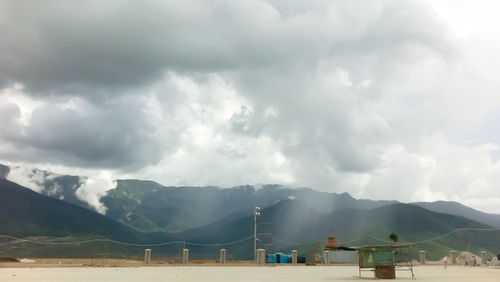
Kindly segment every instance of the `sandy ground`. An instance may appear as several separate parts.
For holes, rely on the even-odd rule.
[[[195,265],[185,266],[173,266],[129,267],[64,267],[0,268],[0,281],[69,281],[73,282],[84,281],[292,281],[364,281],[373,277],[371,272],[364,273],[365,279],[357,277],[359,269],[355,266],[274,266],[217,266]],[[480,267],[470,267],[452,266],[445,270],[440,266],[417,266],[414,270],[417,281],[465,281],[469,282],[482,281],[500,282],[500,268]],[[412,280],[408,271],[397,272],[397,280]]]

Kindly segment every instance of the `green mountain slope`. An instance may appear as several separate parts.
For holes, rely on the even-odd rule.
[[[66,202],[90,209],[95,210],[85,202],[78,198],[76,192],[86,180],[86,177],[83,177],[71,175],[62,175],[53,173],[49,171],[33,168],[29,169],[25,169],[21,167],[5,167],[7,168],[4,179],[10,180],[8,177],[9,172],[13,170],[20,170],[19,174],[23,176],[27,181],[31,182],[38,187],[37,192],[44,195],[63,200]],[[2,166],[0,164],[0,179],[1,177]]]
[[[157,233],[141,233],[130,227],[88,209],[73,205],[60,200],[45,196],[4,179],[0,179],[0,235],[6,235],[38,241],[50,242],[52,244],[38,244],[16,240],[0,236],[0,256],[68,257],[90,257],[104,253],[108,256],[121,256],[130,257],[136,255],[140,256],[143,251],[144,247],[134,247],[99,241],[90,243],[61,245],[57,243],[79,242],[90,239],[105,238],[125,242],[141,243],[160,242],[168,241],[169,237],[165,234]]]
[[[102,215],[98,214],[87,209],[45,196],[6,180],[0,180],[0,233],[36,240],[65,243],[86,240],[92,238],[107,238],[124,242],[148,245],[174,241],[180,242],[152,247],[155,256],[179,256],[183,247],[190,248],[192,258],[215,258],[222,247],[228,249],[228,257],[238,259],[251,259],[253,251],[253,220],[252,211],[242,210],[207,225],[170,234],[158,233],[142,233]],[[339,241],[349,246],[368,244],[384,244],[391,232],[397,233],[401,241],[414,242],[429,239],[449,232],[457,228],[491,228],[487,225],[458,216],[433,212],[414,205],[402,204],[389,205],[369,210],[347,208],[326,212],[315,210],[297,200],[284,200],[262,210],[258,223],[258,232],[263,234],[259,235],[259,246],[265,247],[269,251],[286,251],[295,248],[302,252],[320,250],[331,228]],[[106,242],[96,242],[71,245],[41,245],[4,238],[0,238],[0,256],[71,257],[92,257],[96,256],[138,258],[142,256],[145,246],[132,246]],[[473,251],[488,250],[494,253],[499,253],[500,231],[488,232],[459,231],[434,241],[418,244],[417,248],[426,250],[430,259],[440,258],[452,249]],[[317,241],[312,244],[303,244],[311,241]]]
[[[306,188],[293,189],[288,187],[277,185],[267,185],[255,186],[245,185],[224,189],[217,187],[166,187],[152,181],[132,180],[118,180],[116,188],[108,191],[101,201],[107,208],[106,216],[133,227],[137,230],[147,232],[161,231],[166,232],[176,232],[205,225],[214,222],[232,214],[242,212],[250,213],[254,206],[269,207],[284,200],[293,199],[309,208],[322,213],[327,213],[344,208],[363,209],[371,209],[397,203],[396,201],[378,201],[355,199],[347,193],[340,194],[321,192]],[[77,205],[91,209],[86,202],[82,201],[76,196],[76,192],[85,180],[85,177],[64,175],[59,175],[46,171],[34,169],[28,171],[27,177],[34,177],[38,185],[44,187],[39,193]],[[438,201],[427,203],[412,203],[432,211],[461,216],[493,226],[500,227],[500,215],[484,213],[455,202]],[[9,167],[0,165],[0,178],[5,177],[9,172]]]
[[[0,219],[0,233],[5,234],[10,234],[16,236],[34,236],[38,235],[53,236],[66,236],[95,235],[118,239],[124,239],[137,238],[137,232],[131,228],[123,225],[109,218],[86,209],[72,205],[62,201],[41,195],[31,190],[6,180],[0,180]]]
[[[500,227],[500,214],[490,214],[479,211],[466,206],[456,202],[450,201],[438,201],[434,202],[417,202],[412,204],[425,208],[432,211],[449,214],[461,216],[491,225],[491,226]]]
[[[294,199],[319,212],[328,212],[347,207],[363,209],[368,209],[394,203],[393,201],[356,200],[346,193],[340,194],[320,192],[306,188],[293,189],[278,185],[265,185],[258,187],[247,185],[225,189],[217,187],[166,187],[152,181],[130,180],[119,180],[116,189],[109,190],[106,196],[101,198],[101,202],[108,208],[106,215],[116,220],[143,231],[163,231],[174,232],[205,225],[237,212],[248,212],[256,206],[268,207],[287,199]]]
[[[297,201],[283,201],[262,211],[259,221],[269,223],[271,227],[265,231],[272,233],[272,239],[261,237],[273,245],[266,248],[271,251],[286,250],[293,248],[305,249],[304,242],[319,241],[325,242],[330,229],[333,230],[339,242],[348,242],[347,246],[357,246],[367,244],[387,244],[389,233],[394,232],[399,235],[400,241],[409,242],[416,242],[436,237],[449,232],[457,228],[491,228],[490,226],[458,216],[433,212],[414,205],[404,204],[395,204],[370,210],[342,209],[327,213],[322,213],[311,209]],[[414,250],[426,249],[430,259],[437,259],[447,254],[448,250],[469,250],[477,253],[481,250],[488,250],[494,253],[500,252],[500,231],[477,232],[473,231],[459,231],[431,242],[419,243]],[[226,219],[200,228],[193,229],[180,233],[179,237],[205,242],[212,242],[217,239],[227,242],[233,241],[253,234],[253,216],[230,220]],[[236,252],[241,256],[249,258],[252,254],[253,242],[249,241],[228,248],[228,252]],[[316,244],[317,252],[323,244]],[[198,252],[203,253],[202,247]]]

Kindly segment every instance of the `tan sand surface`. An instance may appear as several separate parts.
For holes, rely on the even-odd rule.
[[[373,277],[371,272],[364,273],[365,279],[359,279],[358,274],[358,268],[354,266],[235,266],[204,266],[200,265],[188,266],[180,266],[141,267],[82,267],[4,268],[0,268],[0,281],[4,282],[11,281],[69,281],[73,282],[84,281],[293,281],[364,281]],[[467,267],[452,266],[445,270],[440,266],[416,266],[415,271],[417,281],[465,281],[470,282],[483,281],[500,282],[500,268],[478,267]],[[410,273],[405,271],[397,273],[397,280],[411,281]]]

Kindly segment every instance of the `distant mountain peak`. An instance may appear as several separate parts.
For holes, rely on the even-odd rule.
[[[10,172],[10,168],[7,166],[0,164],[0,179],[6,179],[9,172]]]
[[[355,200],[354,199],[356,198],[353,198],[348,192],[344,192],[340,194],[337,194],[341,197],[351,199]]]

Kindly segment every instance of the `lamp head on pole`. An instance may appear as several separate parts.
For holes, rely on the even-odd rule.
[[[260,214],[261,208],[258,206],[256,206],[254,210],[254,212],[256,216],[260,216]]]

